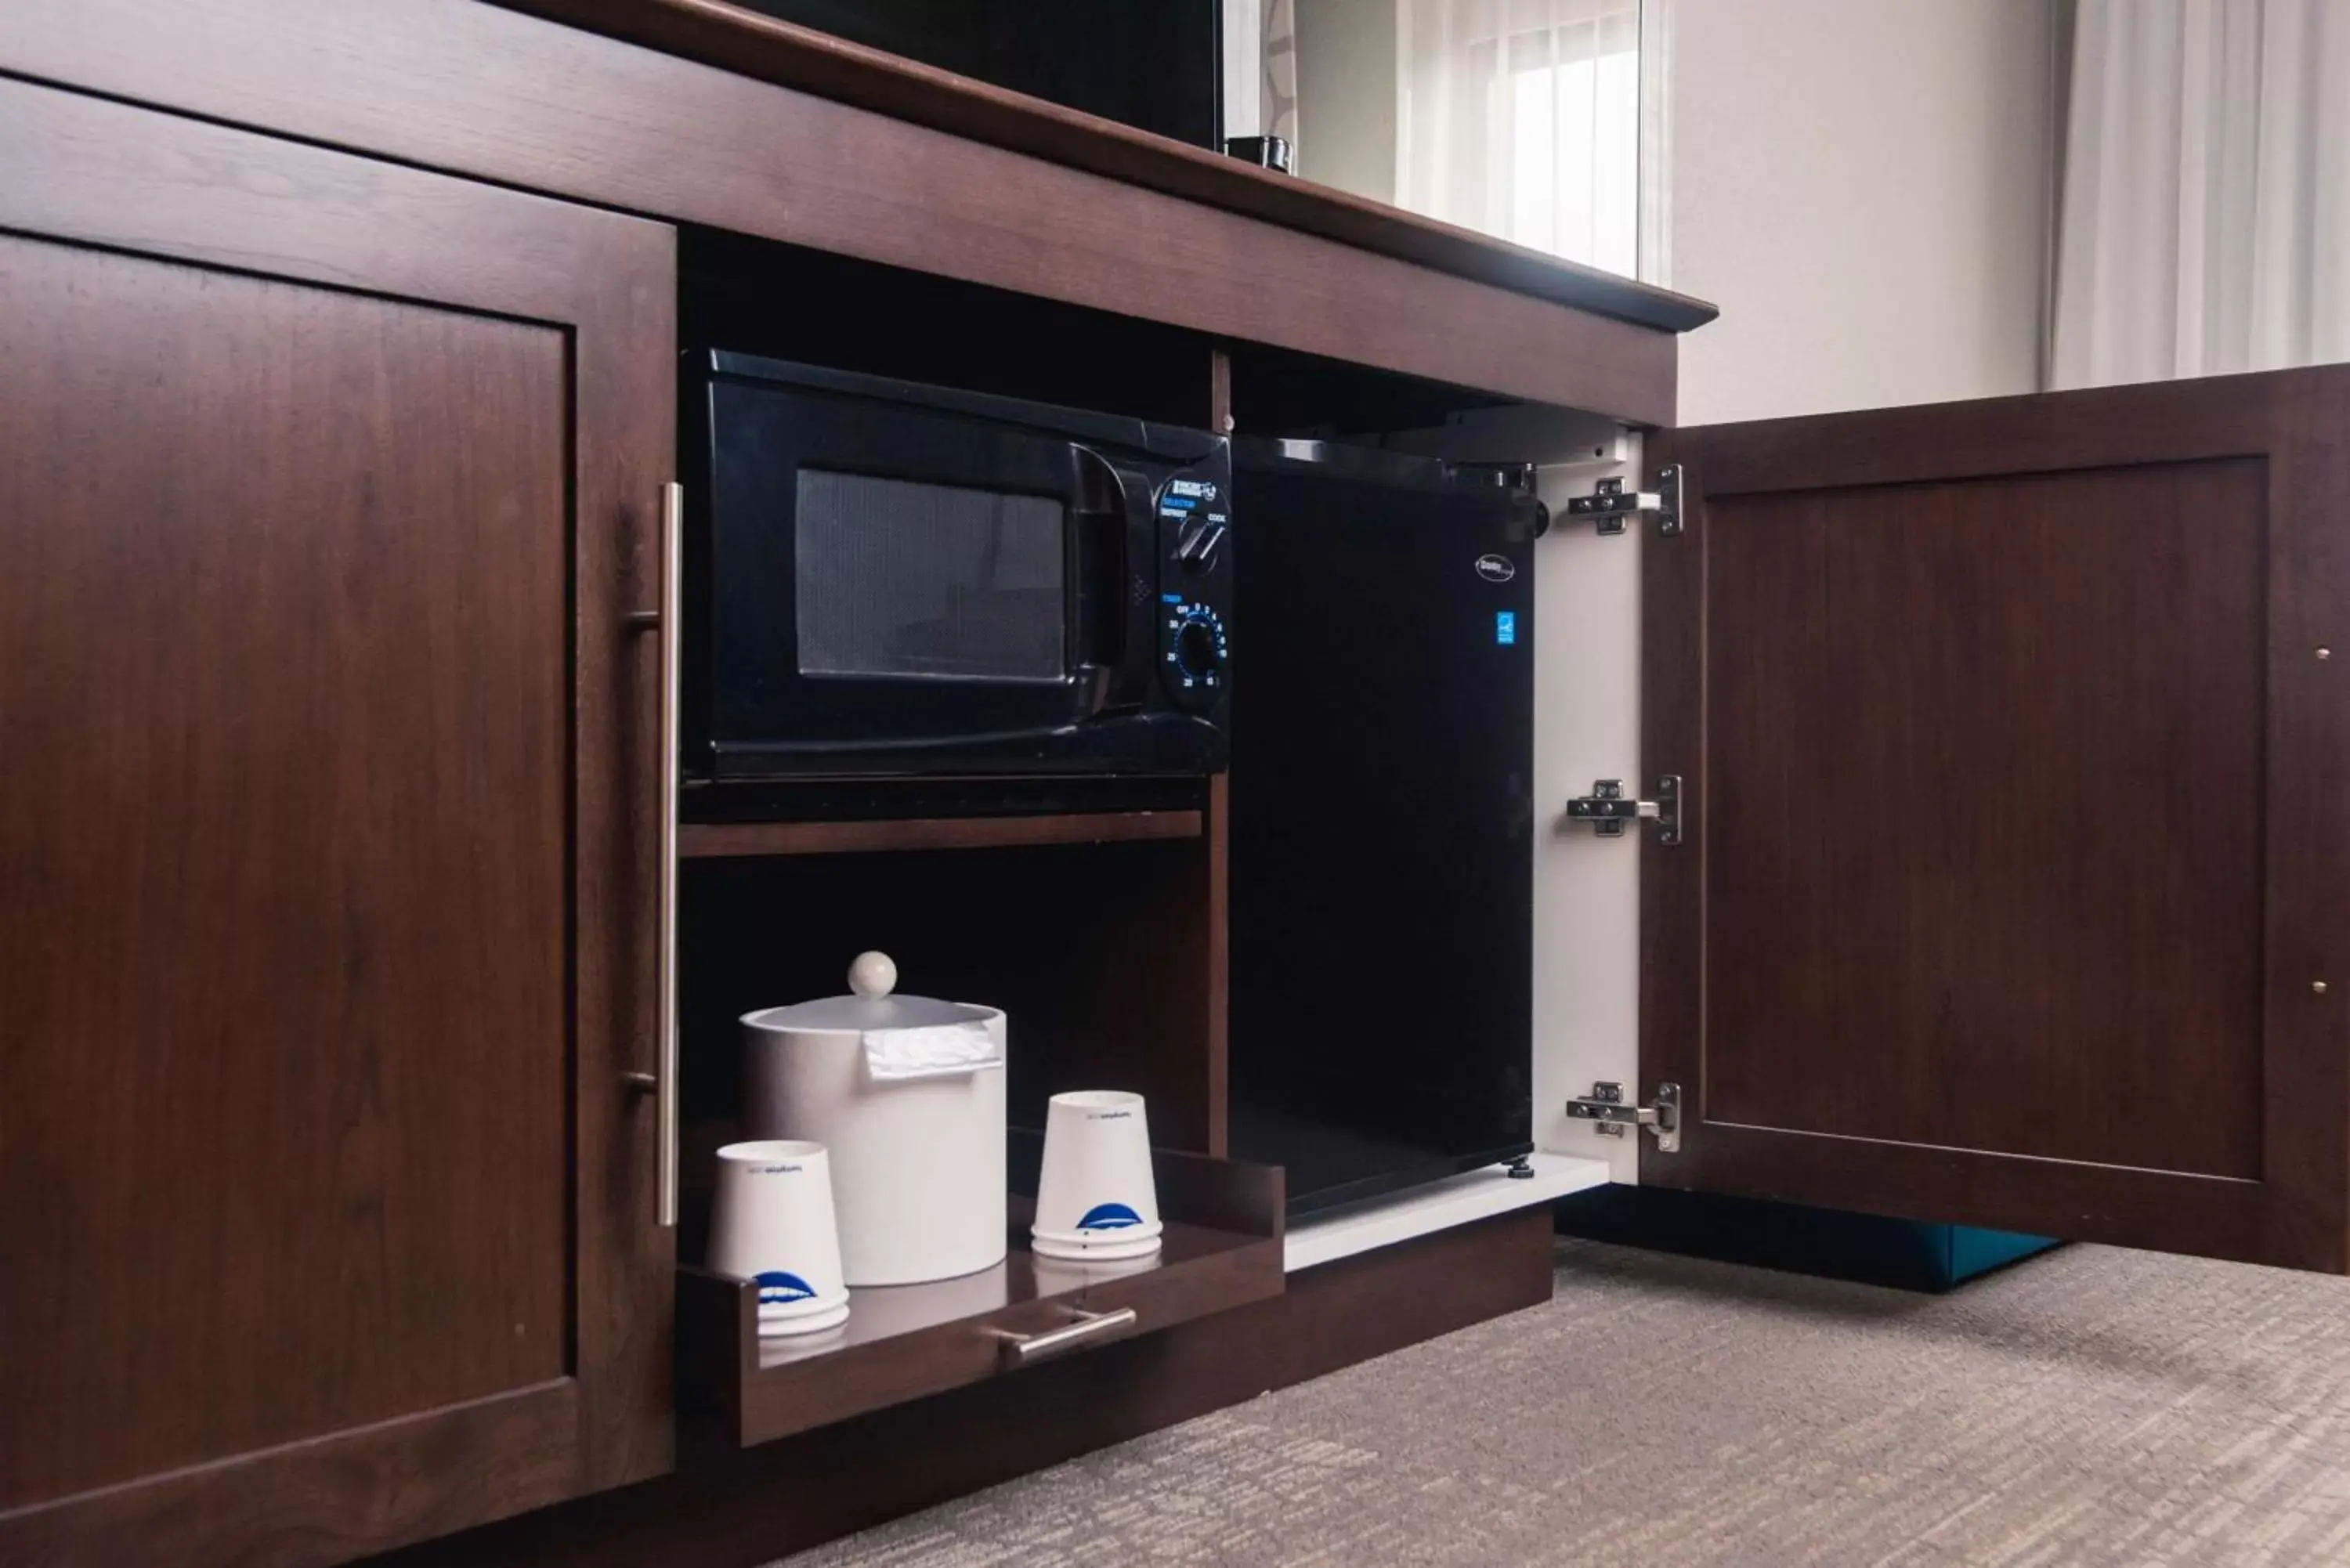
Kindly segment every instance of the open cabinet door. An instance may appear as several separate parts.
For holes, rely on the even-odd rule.
[[[1680,775],[1679,843],[1652,833],[1643,852],[1642,1092],[1679,1085],[1678,1151],[1644,1139],[1643,1182],[2342,1272],[2350,1224],[2350,367],[1677,431],[1650,442],[1652,469],[1680,464],[1682,529],[1645,547],[1644,757],[1650,774]]]

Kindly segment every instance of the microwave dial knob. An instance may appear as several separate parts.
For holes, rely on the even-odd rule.
[[[1179,666],[1186,676],[1195,679],[1211,677],[1221,664],[1221,656],[1213,631],[1201,618],[1191,618],[1178,634],[1176,647]]]
[[[1206,514],[1196,514],[1184,524],[1176,545],[1175,557],[1188,571],[1203,572],[1211,569],[1228,532],[1227,524],[1219,517]]]
[[[1191,606],[1180,612],[1172,628],[1169,647],[1169,684],[1180,699],[1204,706],[1222,688],[1227,639],[1221,618],[1206,606]]]

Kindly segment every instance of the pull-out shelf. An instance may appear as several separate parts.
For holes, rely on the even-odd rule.
[[[1012,1249],[1003,1262],[978,1273],[925,1284],[852,1291],[849,1321],[837,1331],[798,1338],[758,1335],[754,1286],[693,1268],[680,1269],[681,1404],[696,1438],[723,1446],[748,1447],[1021,1369],[1279,1294],[1284,1287],[1283,1182],[1280,1169],[1161,1149],[1153,1156],[1165,1232],[1156,1258],[1129,1264],[1079,1265],[1037,1257],[1028,1248],[1029,1199],[1012,1199]],[[1014,1189],[1033,1186],[1041,1140],[1014,1133],[1011,1163]]]

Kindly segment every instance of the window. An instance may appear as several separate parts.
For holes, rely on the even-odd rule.
[[[1057,681],[1065,678],[1064,509],[1053,499],[801,468],[797,472],[795,580],[798,670],[807,675]]]
[[[1640,0],[1398,0],[1397,201],[1403,207],[1629,276],[1638,271],[1640,230]]]

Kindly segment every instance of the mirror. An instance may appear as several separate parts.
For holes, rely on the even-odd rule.
[[[1636,275],[1638,252],[1642,81],[1640,0],[1222,0],[1224,136],[1280,138],[1288,144],[1294,175],[1629,276]]]

